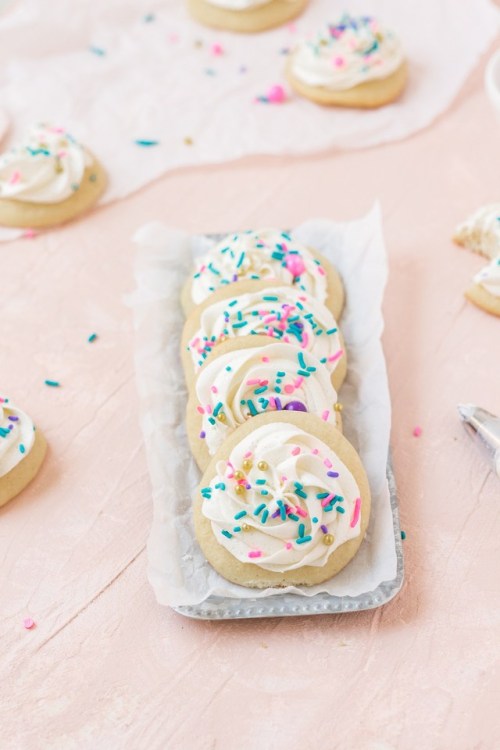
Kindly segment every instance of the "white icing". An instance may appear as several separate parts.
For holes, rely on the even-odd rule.
[[[404,61],[403,49],[398,37],[391,31],[382,27],[375,19],[367,17],[352,17],[345,14],[337,24],[329,24],[314,37],[299,43],[292,55],[292,72],[295,78],[309,86],[326,88],[332,90],[345,90],[367,81],[384,78],[396,71]]]
[[[226,339],[263,333],[273,339],[298,345],[302,349],[312,352],[330,371],[334,370],[342,358],[339,354],[342,348],[336,321],[331,313],[325,305],[300,290],[290,287],[283,286],[244,294],[214,303],[206,308],[200,316],[200,326],[188,345],[195,370],[199,369],[215,345]]]
[[[290,344],[278,343],[263,347],[247,348],[226,353],[209,361],[199,374],[196,383],[196,393],[199,409],[203,410],[202,427],[209,453],[213,455],[227,437],[239,426],[252,416],[252,410],[248,403],[249,399],[258,413],[283,409],[291,402],[301,402],[309,411],[336,425],[334,406],[337,401],[337,396],[328,371],[314,356]],[[222,413],[225,421],[219,420]]]
[[[31,450],[35,439],[33,422],[25,413],[13,405],[9,399],[0,398],[0,477],[5,475],[19,464]]]
[[[206,255],[196,261],[196,270],[192,279],[191,294],[194,304],[200,304],[215,290],[236,280],[261,279],[286,283],[308,293],[323,303],[327,296],[327,281],[324,269],[305,246],[293,240],[289,234],[272,229],[257,231],[250,231],[228,236],[221,242],[214,245]]]
[[[455,235],[455,240],[469,249],[492,259],[500,254],[500,203],[486,205],[480,208],[456,228]]]
[[[60,128],[39,125],[32,128],[25,142],[0,155],[0,198],[32,203],[51,204],[59,203],[70,197],[79,187],[86,168],[92,164],[91,156],[71,135]]]
[[[237,11],[246,10],[268,4],[274,0],[205,0],[209,4],[218,7],[233,11]]]
[[[487,292],[495,297],[500,298],[500,255],[474,276],[474,282],[484,288]]]
[[[216,539],[239,561],[254,564],[269,571],[284,572],[306,566],[324,566],[332,552],[345,542],[360,535],[361,502],[359,488],[352,474],[327,445],[317,438],[289,423],[278,423],[263,426],[253,431],[232,450],[227,461],[218,461],[216,474],[202,491],[202,513],[209,520]],[[333,536],[333,543],[327,546],[324,542],[325,532]],[[251,461],[253,467],[245,472],[242,468],[245,459]],[[234,489],[239,483],[246,487],[245,491],[238,495]],[[283,521],[278,501],[282,501],[286,516]],[[260,461],[267,462],[267,471],[257,468]],[[244,477],[237,480],[234,471],[241,471]],[[307,541],[300,544],[301,532]],[[265,484],[257,484],[257,479],[265,479]],[[295,519],[285,512],[289,507]],[[243,531],[243,523],[252,528]],[[247,515],[236,518],[243,510]],[[339,473],[335,478],[327,473]],[[329,496],[317,498],[327,492]]]

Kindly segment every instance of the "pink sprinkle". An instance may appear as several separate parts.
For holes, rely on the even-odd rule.
[[[271,337],[275,336],[274,335],[274,332],[272,328],[270,326],[267,330],[267,335]]]
[[[291,451],[292,455],[296,456],[300,454],[301,450],[302,449],[298,446],[297,446]]]
[[[324,270],[321,266],[317,266],[318,272],[319,274],[323,276],[325,275],[325,271]]]
[[[351,528],[354,528],[357,524],[359,520],[360,515],[361,503],[361,498],[357,498],[355,502],[355,505],[352,519],[350,525]]]
[[[309,339],[308,335],[304,330],[302,337],[302,345],[301,343],[302,348],[306,348],[308,344]]]
[[[263,323],[267,324],[266,325],[271,323],[276,320],[276,316],[274,315],[270,315],[263,319]]]
[[[268,363],[269,361],[269,357],[265,356],[262,357],[262,362]]]
[[[321,503],[322,507],[326,507],[334,497],[335,496],[334,493],[332,493],[322,500]]]
[[[23,231],[22,237],[31,239],[37,236],[37,232],[34,230],[29,228]]]
[[[63,150],[60,150],[57,155],[60,159],[65,157],[67,154],[67,152]]]
[[[214,385],[210,387],[212,388],[211,389],[212,393],[217,394],[218,392],[218,390],[216,386]]]
[[[276,408],[276,402],[274,397],[270,396],[269,398],[269,402],[271,406],[271,408]]]
[[[248,557],[251,558],[258,558],[262,556],[262,551],[258,550],[253,550],[248,553]]]
[[[308,514],[307,513],[301,506],[295,506],[295,513],[302,517],[307,517]]]
[[[248,457],[252,456],[252,451],[248,451],[244,454],[244,458],[248,458]]]
[[[215,56],[219,56],[223,55],[224,51],[223,46],[219,43],[213,43],[211,49],[212,54]]]
[[[285,544],[287,550],[293,549],[292,548],[293,546],[291,542],[287,542],[286,545]]]
[[[168,41],[172,43],[177,43],[179,40],[179,35],[175,33],[172,33],[168,35]]]
[[[196,346],[199,342],[200,341],[199,337],[196,337],[191,343],[191,347],[196,347]]]
[[[331,468],[332,466],[332,465],[331,461],[327,458],[325,459],[324,460],[324,464],[327,468]]]
[[[25,629],[32,629],[35,625],[35,623],[33,619],[29,617],[23,619],[23,625]]]
[[[250,386],[257,385],[259,384],[260,380],[257,378],[253,378],[246,381],[246,385]]]
[[[270,103],[280,104],[285,102],[287,98],[286,93],[282,85],[274,85],[270,87],[267,93],[267,98]]]
[[[292,22],[287,24],[287,28],[290,33],[296,33],[296,24]]]
[[[288,270],[295,278],[299,277],[303,274],[306,269],[303,259],[299,256],[295,254],[289,254],[286,258],[286,266]]]
[[[333,65],[338,68],[340,68],[344,67],[345,63],[345,61],[344,57],[340,56],[333,58]]]
[[[210,404],[209,403],[206,407],[206,412],[207,414],[211,414],[212,410],[212,408]]]
[[[329,416],[329,412],[330,411],[326,410],[322,413],[322,418],[325,422],[328,421]]]
[[[294,381],[295,388],[300,388],[304,380],[305,379],[301,376],[300,376]]]
[[[198,405],[200,406],[197,406],[197,410],[200,414],[204,414],[205,412],[205,411],[202,406]]]
[[[416,437],[420,437],[422,433],[422,429],[420,426],[416,426],[413,430],[413,436]]]
[[[335,354],[328,357],[328,361],[331,362],[333,362],[339,359],[343,354],[344,353],[342,349]]]
[[[314,455],[318,455],[319,451],[319,449],[315,448],[312,450],[312,454]]]
[[[289,384],[288,384],[284,386],[284,389],[285,393],[290,394],[292,394],[294,391],[294,386]]]
[[[20,181],[21,179],[21,173],[17,170],[15,171],[14,171],[9,181],[9,184],[13,185]]]

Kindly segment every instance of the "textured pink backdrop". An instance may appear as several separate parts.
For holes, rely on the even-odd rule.
[[[456,223],[483,202],[499,199],[499,125],[495,122],[482,89],[482,69],[475,71],[454,106],[431,128],[406,141],[371,150],[298,159],[248,159],[228,166],[185,170],[166,177],[136,195],[58,231],[0,247],[3,304],[0,325],[2,390],[31,412],[50,442],[50,455],[32,486],[0,512],[0,748],[13,748],[134,748],[230,749],[353,748],[357,750],[412,750],[416,747],[462,750],[494,748],[499,743],[500,485],[457,421],[456,402],[474,400],[499,413],[500,322],[467,304],[461,294],[481,260],[453,246],[449,237]],[[289,226],[316,215],[346,220],[366,212],[376,198],[381,199],[390,264],[384,339],[394,408],[393,449],[406,542],[406,582],[398,598],[380,610],[349,615],[212,624],[188,621],[156,604],[146,578],[145,542],[152,516],[134,380],[131,318],[122,298],[132,287],[132,247],[129,238],[137,226],[154,217],[196,232],[273,224]],[[43,386],[46,377],[62,381],[60,390]],[[25,631],[21,620],[33,616],[37,629]],[[414,425],[422,425],[422,437],[411,437]],[[100,336],[94,344],[86,343],[93,330]]]

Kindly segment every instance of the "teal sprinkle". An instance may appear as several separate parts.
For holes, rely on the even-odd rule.
[[[288,513],[288,518],[289,518],[296,522],[299,521],[299,517],[296,515],[292,513],[290,513],[289,515]]]
[[[319,493],[316,495],[317,499],[319,499],[321,500],[326,498],[331,493],[327,492],[321,492],[323,493]]]
[[[96,333],[92,333],[88,338],[88,343],[92,343],[97,339],[97,335]]]
[[[216,417],[220,411],[223,405],[222,402],[218,402],[213,411],[213,416]]]
[[[336,507],[337,512],[339,512],[343,514],[344,512],[345,514],[345,509],[341,506],[340,505]]]
[[[281,394],[281,388],[282,387],[276,386],[274,390],[275,390],[275,392],[279,394],[280,392]]]
[[[297,374],[301,375],[305,377],[310,377],[310,372],[309,372],[306,370],[299,369],[298,371],[297,369]]]
[[[267,295],[262,297],[262,299],[265,301],[278,301],[278,297],[276,296],[273,296]]]
[[[313,314],[311,313],[307,313],[309,314],[304,315],[304,318],[308,320],[312,318],[313,318]]]
[[[246,400],[244,399],[242,400],[240,400],[240,405],[244,405],[246,404]]]
[[[277,376],[281,378],[286,376],[286,372],[284,371],[277,371]]]
[[[308,372],[315,372],[316,370],[317,369],[313,366],[310,366],[307,368]]]
[[[248,323],[247,321],[240,321],[242,322],[233,323],[232,325],[233,329],[239,329],[244,327],[249,324]]]
[[[304,310],[304,307],[302,303],[298,302],[296,304],[297,308],[301,309],[299,310]]]
[[[309,542],[313,539],[312,538],[311,536],[304,536],[304,537],[296,539],[296,543],[299,544],[301,544]]]
[[[98,56],[102,57],[106,55],[106,51],[102,48],[100,48],[96,46],[90,46],[88,50],[97,56]]]
[[[221,482],[216,484],[215,485],[215,489],[218,489],[223,491],[227,488],[226,487],[225,483]]]
[[[228,304],[229,307],[232,307],[238,303],[238,301],[239,300],[235,299],[229,303]]]
[[[262,489],[260,492],[261,495],[263,496],[267,496],[269,493],[267,489]]]
[[[333,328],[328,330],[325,332],[329,335],[331,335],[337,332],[338,329],[337,328]]]
[[[233,536],[230,532],[226,530],[222,530],[221,532],[226,538],[231,539]]]
[[[211,425],[215,425],[216,424],[216,420],[212,417],[209,417],[208,420]]]
[[[60,383],[57,381],[50,380],[46,380],[44,381],[45,385],[52,387],[60,387]]]
[[[243,319],[242,312],[241,310],[237,312],[237,318],[240,322]]]
[[[296,491],[295,491],[297,495],[298,496],[303,499],[307,499],[307,494],[301,489],[296,489]]]
[[[263,398],[259,399],[261,406],[263,410],[266,410],[269,404],[269,401],[266,399]]]
[[[238,520],[247,515],[247,511],[243,510],[240,511],[234,515],[234,519],[237,520]]]
[[[261,478],[256,480],[256,484],[261,485],[265,485],[267,481],[268,480],[264,479]]]
[[[300,523],[298,529],[298,533],[300,538],[304,538],[305,534],[305,525],[302,523]]]
[[[144,147],[151,147],[159,145],[159,141],[155,140],[143,139],[138,139],[134,141],[136,145]]]
[[[328,360],[327,359],[326,357],[323,358],[319,361],[323,364],[326,364]]]
[[[263,393],[268,390],[268,386],[264,385],[254,390],[255,395],[259,395],[259,394]]]
[[[242,252],[238,261],[236,265],[236,268],[240,268],[244,260],[245,256],[245,252]]]
[[[407,536],[405,531],[403,530],[401,530],[401,538],[403,541],[406,539],[406,535]]]
[[[316,336],[320,336],[323,332],[323,330],[322,329],[318,329],[315,334]]]
[[[231,366],[226,366],[226,371],[231,372],[229,371],[233,371],[232,370]]]
[[[284,255],[282,252],[274,251],[271,255],[272,258],[279,261],[283,260],[284,256]]]
[[[2,428],[0,426],[0,436],[3,438],[8,437],[6,436],[10,435],[10,431],[8,429]]]
[[[269,516],[269,510],[267,509],[265,510],[264,511],[262,515],[261,522],[261,523],[265,524]]]
[[[236,526],[234,527],[233,528],[233,532],[241,532],[241,530],[242,530],[240,526]]]
[[[256,408],[251,399],[248,399],[247,402],[248,407],[252,416],[256,416],[258,413],[257,409]]]
[[[261,503],[254,511],[254,515],[257,516],[263,511],[266,506],[265,503]]]
[[[299,353],[297,356],[299,363],[300,367],[305,370],[307,367],[304,357],[303,352],[299,352]]]
[[[281,520],[285,521],[286,519],[286,510],[285,508],[282,500],[278,500],[277,503],[278,506],[280,511]]]
[[[318,523],[318,518],[316,517],[314,517],[311,519],[313,523]]]
[[[210,262],[207,267],[208,267],[210,271],[216,275],[219,275],[220,277],[220,272],[215,268],[213,266],[212,262]]]

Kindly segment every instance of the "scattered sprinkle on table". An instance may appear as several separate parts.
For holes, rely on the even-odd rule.
[[[60,387],[60,383],[57,381],[47,379],[44,381],[45,385],[46,385],[50,387]]]
[[[88,50],[95,55],[98,56],[102,57],[106,55],[106,51],[102,48],[95,46],[91,45]]]
[[[37,236],[37,232],[33,229],[29,228],[23,231],[22,236],[24,238],[31,239]]]
[[[29,617],[23,619],[23,624],[24,628],[29,630],[33,628],[35,625],[35,623],[33,619]]]
[[[255,101],[263,103],[279,104],[283,103],[287,101],[286,93],[282,85],[278,84],[271,86],[265,96],[258,96]]]
[[[422,433],[422,428],[419,426],[415,426],[412,433],[414,437],[420,437]]]
[[[93,343],[97,338],[97,334],[95,333],[93,333],[89,335],[88,339],[88,343]]]
[[[403,530],[401,530],[401,539],[404,541],[406,538],[406,532]]]
[[[189,146],[193,145],[193,139],[190,137],[185,137],[184,140],[184,144]]]
[[[221,44],[219,43],[213,43],[211,47],[211,51],[214,56],[220,56],[224,54],[224,50]]]
[[[159,145],[159,141],[155,140],[145,139],[136,139],[135,142],[136,145],[144,147],[150,147],[154,146]]]
[[[155,21],[155,15],[152,13],[148,13],[143,17],[143,21],[146,23],[150,23]]]

